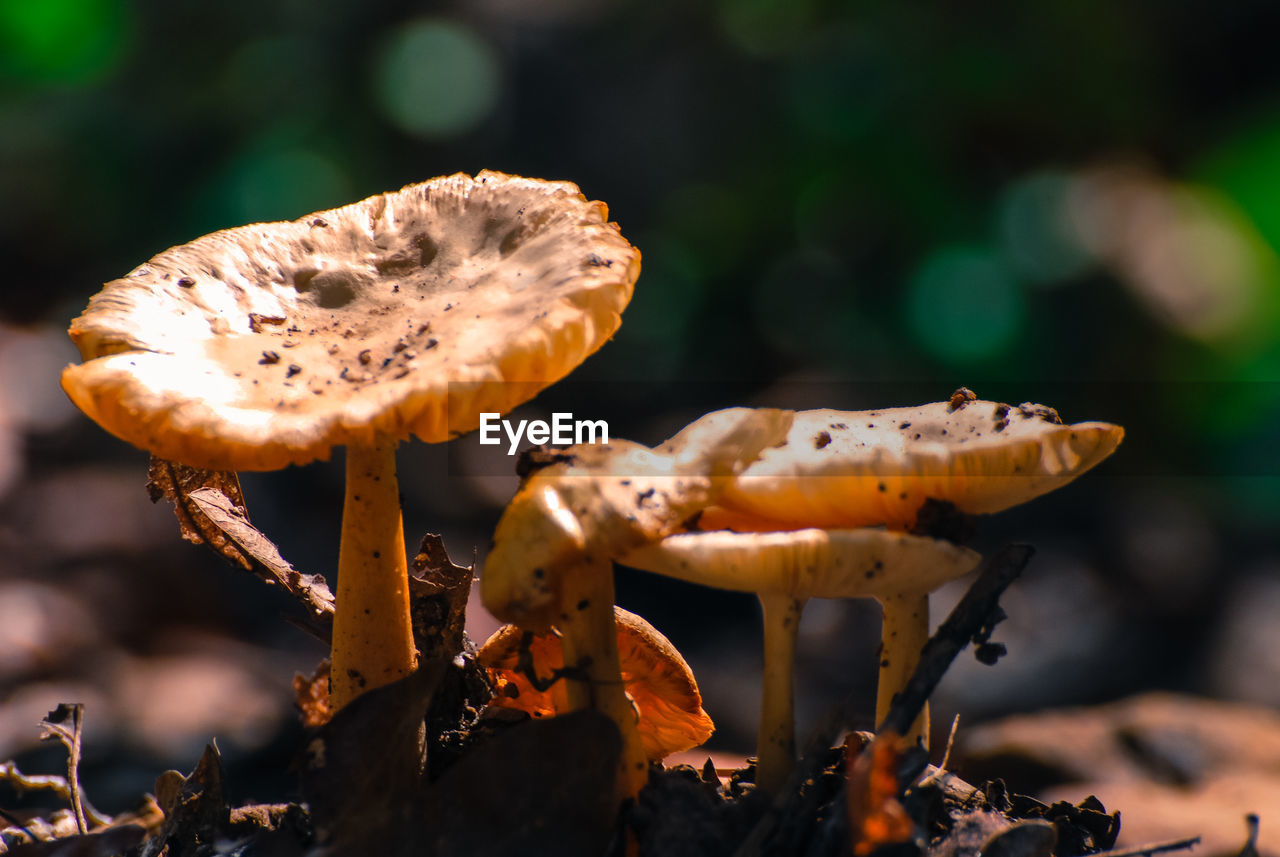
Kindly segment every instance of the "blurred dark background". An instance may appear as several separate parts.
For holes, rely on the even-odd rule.
[[[60,368],[77,357],[62,331],[97,288],[171,245],[248,221],[290,219],[438,175],[487,168],[575,183],[602,201],[645,259],[635,298],[614,341],[518,416],[564,411],[609,422],[615,435],[655,444],[700,413],[729,404],[869,408],[937,401],[964,384],[984,398],[1052,404],[1068,419],[1122,422],[1128,437],[1114,459],[1060,492],[981,523],[979,549],[1019,538],[1041,550],[1025,579],[1006,595],[1008,657],[990,669],[962,655],[935,703],[940,721],[1111,699],[1153,686],[1280,705],[1280,126],[1280,6],[1267,2],[836,3],[814,0],[659,3],[628,0],[472,0],[467,3],[95,0],[0,0],[0,465],[0,755],[46,773],[61,770],[60,750],[37,748],[35,721],[59,701],[87,702],[86,780],[106,810],[130,803],[167,766],[189,769],[214,735],[231,762],[233,798],[275,799],[288,793],[289,678],[323,651],[287,621],[288,600],[180,540],[170,512],[145,498],[145,457],[74,413],[56,385]],[[619,600],[663,629],[692,662],[719,730],[711,746],[745,752],[753,745],[759,677],[759,630],[755,602],[621,570]],[[470,437],[443,448],[409,443],[400,456],[408,541],[438,530],[459,561],[482,552],[515,481],[510,460]],[[299,569],[333,576],[341,500],[340,461],[243,478],[252,517]],[[870,726],[878,613],[872,604],[811,602],[801,634],[800,729],[851,690],[865,690]],[[494,627],[476,610],[471,633],[481,639]],[[962,590],[936,598],[935,621]]]

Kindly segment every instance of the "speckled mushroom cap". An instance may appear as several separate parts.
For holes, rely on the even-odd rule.
[[[69,330],[85,361],[64,370],[62,386],[81,409],[110,432],[164,458],[216,469],[265,470],[327,457],[333,446],[388,437],[442,441],[477,427],[480,412],[506,412],[573,369],[617,329],[639,272],[640,255],[620,234],[603,203],[586,200],[575,185],[486,173],[443,177],[290,222],[257,224],[217,232],[162,253],[97,294]]]
[[[636,568],[726,590],[760,593],[777,593],[800,599],[819,598],[886,597],[906,593],[927,593],[975,568],[981,558],[977,553],[947,541],[879,529],[829,530],[811,528],[778,532],[741,533],[726,531],[675,534],[623,556],[620,561]]]
[[[1028,403],[1016,406],[973,398],[969,391],[959,391],[949,402],[867,411],[816,410],[797,412],[785,444],[767,450],[722,492],[716,506],[703,511],[700,528],[767,531],[803,527],[844,528],[885,524],[891,528],[910,528],[927,498],[949,501],[961,511],[972,514],[994,513],[1059,488],[1112,454],[1123,438],[1123,428],[1099,421],[1064,425],[1054,409]]]
[[[638,731],[648,759],[656,762],[668,755],[698,746],[709,738],[715,726],[703,708],[701,695],[690,667],[670,641],[643,618],[620,608],[614,607],[623,684],[639,712]],[[494,679],[495,693],[491,705],[522,710],[534,717],[552,716],[558,712],[551,691],[539,691],[517,668],[523,629],[509,624],[495,632],[481,648],[477,658]],[[534,634],[530,647],[535,674],[546,679],[563,666],[563,651],[558,638],[552,633]]]
[[[781,441],[791,423],[792,411],[737,408],[710,413],[655,449],[623,439],[606,444],[580,444],[558,452],[559,460],[530,474],[499,520],[481,578],[481,594],[486,607],[500,619],[540,630],[552,623],[559,612],[561,571],[581,563],[584,557],[611,558],[626,550],[673,533],[715,499],[725,484],[759,455],[761,449]]]

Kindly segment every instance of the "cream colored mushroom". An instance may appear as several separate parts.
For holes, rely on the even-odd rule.
[[[624,754],[620,776],[624,794],[635,795],[647,780],[648,768],[635,728],[635,715],[621,685],[614,615],[613,558],[628,550],[677,531],[711,501],[729,480],[768,446],[781,440],[790,424],[791,411],[731,409],[706,416],[655,450],[627,441],[572,447],[562,453],[563,460],[530,474],[502,516],[480,578],[483,604],[498,618],[530,630],[545,631],[554,626],[560,632],[566,664],[574,670],[565,680],[570,708],[592,707],[613,718],[624,736]]]
[[[929,499],[950,502],[963,513],[978,514],[997,512],[1065,485],[1113,453],[1124,437],[1123,427],[1098,421],[1064,425],[1054,408],[1028,403],[1016,406],[981,400],[963,387],[946,401],[914,407],[859,411],[816,410],[797,412],[785,443],[763,451],[760,457],[722,492],[718,502],[704,511],[697,525],[703,530],[772,531],[808,527],[841,528],[885,525],[893,530],[913,527],[919,511]],[[918,651],[928,636],[928,598],[921,592],[883,598],[885,651],[904,653],[882,660],[876,722],[883,720],[892,699],[915,668]],[[927,711],[912,731],[927,738]]]
[[[980,559],[976,553],[948,542],[878,529],[838,530],[806,529],[782,532],[738,533],[725,531],[678,534],[641,547],[620,558],[623,564],[716,588],[757,593],[762,606],[764,629],[764,673],[761,720],[757,747],[757,785],[777,793],[794,765],[793,669],[797,631],[805,602],[811,598],[845,598],[875,596],[888,606],[906,594],[925,596],[932,589],[973,569]],[[918,643],[887,623],[881,664],[914,663],[923,640]]]
[[[826,528],[886,525],[895,529],[910,529],[927,498],[948,501],[967,514],[982,514],[1000,511],[1061,487],[1109,456],[1124,439],[1122,427],[1098,421],[1064,425],[1054,409],[1028,403],[1017,406],[978,400],[963,388],[948,401],[913,407],[860,411],[814,410],[797,412],[785,443],[766,451],[724,491],[717,504],[703,513],[700,528],[763,531],[813,526]]]
[[[476,428],[482,412],[505,412],[568,373],[615,332],[639,271],[639,253],[622,238],[603,203],[586,200],[574,185],[484,172],[440,178],[286,223],[257,224],[221,231],[164,252],[97,294],[69,330],[85,361],[64,370],[62,385],[75,404],[108,431],[160,457],[215,470],[268,470],[328,457],[333,446],[347,446],[347,480],[334,633],[333,696],[336,709],[364,690],[411,672],[415,657],[408,620],[407,571],[394,462],[395,444],[413,435],[435,443]]]
[[[693,748],[708,740],[715,724],[702,708],[702,699],[694,677],[686,661],[667,638],[639,615],[614,607],[622,681],[637,714],[637,730],[648,761],[657,762],[671,754]],[[493,634],[480,649],[477,660],[488,669],[496,691],[490,705],[524,711],[535,717],[551,716],[569,711],[564,681],[559,678],[565,662],[559,637],[552,633],[537,634],[508,624]],[[528,663],[520,663],[527,635]]]

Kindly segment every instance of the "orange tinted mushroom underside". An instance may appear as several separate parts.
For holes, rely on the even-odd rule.
[[[709,738],[715,726],[701,706],[701,697],[688,665],[671,644],[641,618],[615,607],[623,683],[638,713],[638,731],[647,757],[655,762],[670,754],[698,746]],[[522,630],[509,624],[498,632],[481,649],[480,660],[489,670],[496,690],[490,705],[524,711],[534,717],[554,716],[558,711],[554,685],[543,692],[534,687],[527,675],[517,669]],[[530,649],[536,677],[545,681],[564,666],[559,638],[549,633],[533,635]]]

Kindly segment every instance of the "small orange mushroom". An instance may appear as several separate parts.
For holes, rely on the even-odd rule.
[[[690,667],[668,639],[641,617],[621,608],[614,608],[622,680],[628,697],[635,707],[638,732],[648,761],[657,762],[671,754],[696,747],[706,741],[714,731],[714,724],[702,707],[702,699]],[[563,675],[564,659],[560,639],[555,633],[533,633],[508,624],[493,634],[480,650],[477,660],[488,669],[496,690],[491,705],[524,711],[535,717],[553,716],[569,710]]]

